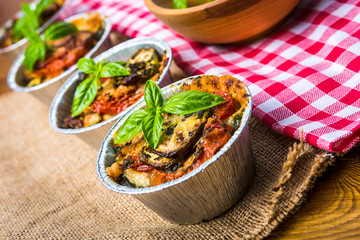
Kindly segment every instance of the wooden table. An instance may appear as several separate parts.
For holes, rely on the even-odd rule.
[[[290,218],[271,234],[270,239],[360,239],[360,147],[355,150],[353,150],[345,157],[340,158],[336,163],[333,169],[329,170],[326,176],[318,182],[308,196],[307,201],[295,215]]]
[[[309,194],[307,201],[293,217],[291,217],[276,230],[271,235],[268,239],[360,239],[360,147],[345,156],[339,159],[333,169],[329,169],[328,174],[316,184],[314,188]],[[5,80],[7,71],[6,64],[0,64],[0,92],[9,91]],[[187,76],[186,74],[173,63],[171,69],[173,78],[177,80]],[[113,34],[114,41],[121,41],[123,38]],[[4,63],[5,59],[0,58],[0,62]]]
[[[360,239],[360,148],[357,148],[345,157],[336,162],[334,169],[328,171],[328,176],[324,179],[318,182],[308,196],[307,201],[295,215],[290,218],[271,234],[270,239]],[[0,93],[10,91],[6,84],[6,78],[9,65],[6,59],[0,56]],[[186,77],[186,74],[180,69],[176,65],[172,64],[171,71],[173,78],[177,80]],[[111,36],[115,42],[123,41],[124,37],[116,35]],[[0,8],[0,16],[5,16],[4,8]],[[0,6],[5,6],[6,3],[11,1],[4,1]],[[6,15],[9,15],[10,10],[6,7]],[[10,2],[21,2],[17,0]]]

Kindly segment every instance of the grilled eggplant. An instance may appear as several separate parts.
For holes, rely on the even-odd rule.
[[[152,150],[150,147],[146,146],[144,146],[142,150],[139,152],[140,160],[141,161],[150,165],[153,167],[160,169],[164,171],[170,169],[177,163],[179,159],[174,158],[170,158],[159,155],[153,151]]]
[[[126,66],[129,69],[131,69],[131,75],[123,78],[120,84],[127,85],[146,81],[159,72],[160,65],[159,56],[154,48],[144,48],[139,50],[127,61]]]
[[[164,121],[163,128],[163,138],[161,142],[154,152],[161,156],[168,157],[182,158],[186,157],[186,153],[188,149],[195,145],[201,135],[201,130],[207,119],[210,115],[210,111],[201,111],[186,115],[181,115],[167,114]]]
[[[166,114],[162,130],[162,138],[160,144],[155,150],[145,145],[140,153],[139,153],[141,161],[161,170],[167,171],[171,171],[177,167],[175,165],[182,162],[195,151],[194,147],[196,143],[200,138],[202,133],[201,129],[202,129],[207,120],[210,115],[210,111],[202,111],[191,114],[183,115]]]

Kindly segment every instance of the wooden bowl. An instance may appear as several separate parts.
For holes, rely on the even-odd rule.
[[[172,9],[172,0],[145,0],[145,4],[154,15],[166,25],[181,35],[192,40],[205,43],[215,43],[219,44],[246,41],[268,32],[291,12],[300,0],[216,0],[212,2],[182,9]]]

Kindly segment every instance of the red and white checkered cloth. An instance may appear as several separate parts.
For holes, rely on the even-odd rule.
[[[360,2],[353,0],[303,0],[292,15],[288,23],[275,33],[261,40],[246,46],[221,46],[201,44],[181,37],[163,24],[152,14],[148,11],[143,1],[117,0],[74,0],[73,5],[77,12],[95,10],[108,15],[112,21],[114,30],[131,37],[151,36],[166,40],[171,46],[176,63],[186,72],[190,75],[201,74],[229,74],[239,78],[247,84],[252,94],[254,103],[253,114],[276,131],[295,138],[299,138],[299,129],[303,129],[305,141],[313,145],[326,150],[337,152],[342,152],[350,149],[360,138],[360,52]]]

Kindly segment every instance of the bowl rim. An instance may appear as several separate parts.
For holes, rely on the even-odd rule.
[[[60,7],[60,8],[52,17],[36,30],[37,33],[41,33],[51,24],[56,21],[59,16],[64,9],[69,5],[70,0],[65,0],[64,4]],[[24,38],[9,46],[4,48],[0,48],[0,54],[4,54],[14,50],[22,46],[28,42],[26,38]],[[15,18],[20,16],[22,15],[22,11],[21,10],[16,13],[9,19],[3,23],[0,27],[0,29],[4,28],[9,22],[13,22]],[[35,8],[35,7],[40,0],[36,0],[30,3],[31,8]]]
[[[119,129],[121,125],[134,110],[121,117],[113,126],[108,133],[102,142],[97,158],[96,167],[98,178],[105,187],[113,191],[118,193],[134,195],[145,194],[160,191],[177,185],[204,171],[211,165],[220,158],[223,154],[227,152],[244,130],[246,126],[247,126],[251,116],[252,102],[252,96],[250,90],[244,83],[246,91],[249,96],[249,101],[244,113],[239,127],[224,146],[210,159],[201,164],[199,167],[192,171],[175,180],[158,185],[144,188],[132,188],[120,185],[109,177],[106,172],[105,161],[108,155],[107,152],[115,131]],[[224,76],[221,74],[202,74],[185,78],[167,86],[161,89],[165,97],[167,95],[172,96],[171,91],[174,89],[179,89],[182,84],[186,82],[190,82],[194,79],[205,75]],[[144,106],[144,100],[140,99],[136,107],[140,107]]]
[[[189,7],[182,9],[177,9],[161,7],[161,6],[156,4],[153,0],[144,0],[146,5],[149,9],[150,10],[156,14],[164,15],[165,14],[173,16],[177,16],[187,14],[191,14],[202,11],[206,9],[207,9],[218,6],[227,2],[232,1],[230,0],[216,0],[191,7]]]
[[[56,131],[65,134],[76,134],[90,131],[101,127],[121,117],[131,110],[139,104],[143,98],[143,96],[136,102],[120,113],[105,121],[86,127],[75,129],[71,129],[61,128],[57,126],[56,121],[57,110],[62,99],[65,94],[68,90],[77,80],[78,76],[81,71],[77,70],[78,71],[74,72],[60,88],[56,94],[51,104],[49,112],[49,121],[52,128]],[[163,40],[152,37],[140,37],[138,38],[130,39],[119,44],[111,48],[92,59],[97,62],[107,58],[112,55],[111,52],[117,52],[125,50],[130,47],[143,44],[144,42],[159,46],[165,51],[168,58],[169,59],[167,65],[164,69],[159,79],[156,83],[159,85],[163,80],[166,75],[169,71],[172,60],[172,52],[171,48],[169,44]]]
[[[19,57],[15,60],[10,69],[7,78],[8,86],[13,90],[17,92],[30,92],[38,90],[44,88],[49,85],[60,80],[61,79],[70,74],[76,69],[77,69],[77,65],[75,64],[59,75],[47,81],[37,85],[31,87],[21,86],[16,83],[16,75],[20,68],[24,59],[24,50]],[[101,17],[105,26],[104,31],[100,39],[95,45],[83,58],[88,58],[92,56],[102,45],[109,36],[111,29],[112,24],[108,16],[100,13]],[[88,12],[84,13],[77,14],[63,20],[63,21],[67,22],[84,17],[96,14],[98,12]]]

